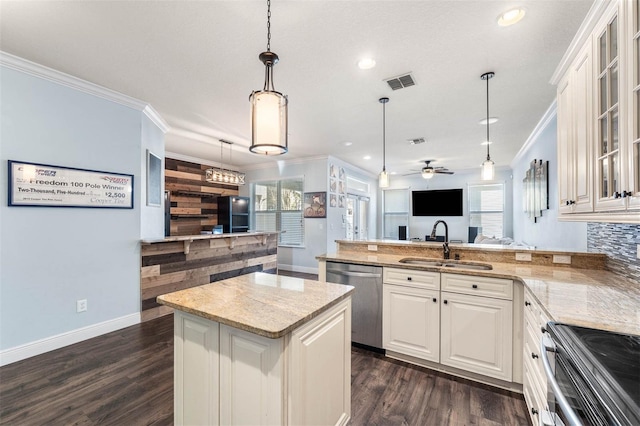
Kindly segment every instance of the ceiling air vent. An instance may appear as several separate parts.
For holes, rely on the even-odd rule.
[[[425,138],[421,137],[420,138],[408,139],[409,144],[414,145],[421,144],[426,142]]]
[[[396,90],[408,87],[415,85],[415,81],[410,73],[407,74],[391,78],[385,80],[392,90]]]

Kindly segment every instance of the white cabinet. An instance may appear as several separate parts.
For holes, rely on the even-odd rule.
[[[591,45],[588,41],[570,68],[567,75],[558,86],[558,127],[557,131],[558,147],[559,209],[561,213],[584,212],[593,212],[592,184],[592,158],[591,154],[592,140],[592,122],[591,117],[592,109],[590,103],[592,96],[592,74]]]
[[[441,363],[450,366],[507,381],[512,381],[512,302],[508,300],[447,292],[442,291],[442,297],[441,320]]]
[[[595,4],[594,11],[584,23],[553,78],[558,85],[558,184],[560,220],[574,220],[602,222],[640,223],[640,73],[639,69],[640,51],[640,27],[638,15],[639,0],[614,0]]]
[[[524,324],[523,333],[524,337],[523,360],[524,373],[523,382],[523,392],[533,425],[540,424],[541,417],[548,410],[547,399],[547,382],[546,377],[542,363],[540,349],[540,342],[544,332],[544,328],[549,319],[534,298],[530,291],[526,290],[524,298]]]
[[[435,362],[439,362],[440,334],[440,307],[439,303],[440,273],[394,268],[384,268],[383,275],[383,347],[388,350]]]
[[[348,298],[281,338],[271,339],[176,310],[174,314],[175,369],[174,382],[174,424],[179,425],[229,425],[240,424],[261,425],[284,424],[325,424],[344,425],[350,420],[351,299]]]
[[[513,284],[512,280],[467,275],[407,270],[395,268],[385,268],[383,275],[383,343],[386,350],[423,360],[510,382],[514,379],[513,370]]]
[[[385,284],[383,288],[383,345],[385,349],[390,350],[434,362],[439,362],[440,338],[440,306],[439,301],[440,295],[439,291]]]

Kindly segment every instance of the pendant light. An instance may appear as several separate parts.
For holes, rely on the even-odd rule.
[[[378,100],[383,106],[383,166],[382,171],[379,175],[379,188],[385,188],[389,187],[389,176],[386,170],[386,105],[389,101],[389,98],[383,97]]]
[[[252,143],[249,149],[253,153],[265,155],[280,155],[288,152],[288,97],[274,90],[273,79],[273,67],[279,60],[278,55],[270,50],[271,31],[270,33],[271,1],[267,0],[268,11],[267,16],[267,50],[258,56],[265,66],[265,81],[263,89],[259,91],[253,91],[250,96],[251,110]]]
[[[494,163],[491,159],[489,149],[490,144],[489,131],[489,79],[493,78],[495,74],[494,72],[488,72],[481,75],[481,79],[486,81],[487,91],[487,137],[486,141],[487,149],[487,159],[483,162],[482,167],[481,180],[493,180],[495,172]]]

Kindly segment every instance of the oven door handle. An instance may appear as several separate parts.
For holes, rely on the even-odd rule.
[[[557,382],[548,357],[547,352],[556,352],[556,347],[552,340],[545,334],[542,337],[540,343],[541,356],[546,376],[551,387],[556,400],[560,406],[560,408],[567,418],[568,424],[570,426],[581,426],[582,424],[574,411],[570,406],[566,398],[562,392]]]

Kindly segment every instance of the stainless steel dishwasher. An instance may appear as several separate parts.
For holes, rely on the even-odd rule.
[[[352,342],[374,348],[382,350],[382,267],[359,265],[326,261],[326,282],[350,285],[355,288],[352,298]]]

